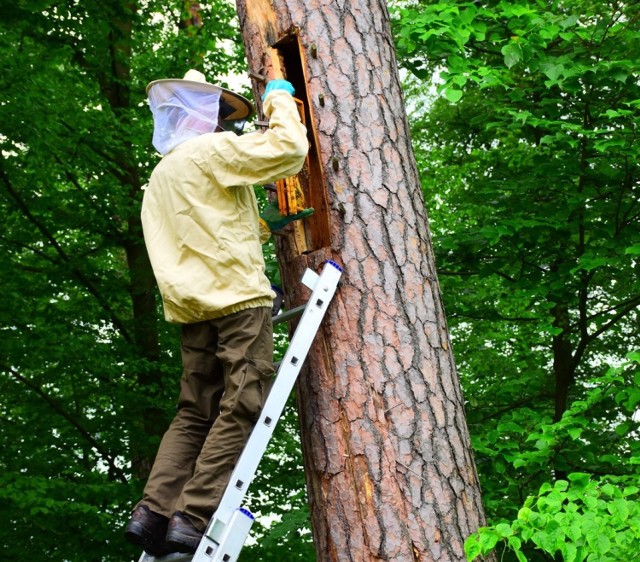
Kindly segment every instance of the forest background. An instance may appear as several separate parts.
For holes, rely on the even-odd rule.
[[[639,215],[640,8],[637,2],[537,1],[390,3],[390,13],[445,306],[490,527],[466,542],[469,559],[496,549],[503,560],[633,560],[640,548],[639,467],[640,340]],[[3,227],[0,237],[0,443],[0,557],[69,562],[133,560],[140,554],[123,541],[121,528],[139,494],[162,432],[172,415],[180,370],[177,327],[164,323],[144,250],[139,223],[141,189],[157,159],[150,145],[152,124],[143,89],[152,79],[181,76],[194,66],[222,85],[247,71],[233,6],[220,0],[202,3],[196,17],[183,1],[0,1],[0,185]],[[293,401],[253,487],[250,505],[264,526],[255,528],[257,543],[244,550],[243,560],[313,560]],[[272,247],[266,247],[270,276],[278,282]],[[276,343],[281,353],[287,338],[280,332]]]

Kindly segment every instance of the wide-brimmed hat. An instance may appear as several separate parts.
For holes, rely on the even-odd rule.
[[[246,119],[253,113],[254,109],[253,104],[245,97],[225,88],[207,82],[204,74],[196,70],[192,69],[187,71],[183,79],[177,79],[173,78],[156,80],[149,83],[146,88],[147,95],[154,85],[161,84],[168,86],[166,90],[170,91],[173,85],[177,88],[187,88],[194,91],[201,91],[204,93],[212,93],[219,92],[221,101],[221,114],[223,120],[233,120]]]

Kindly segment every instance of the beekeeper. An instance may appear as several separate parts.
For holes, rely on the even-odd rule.
[[[143,197],[142,220],[145,242],[162,298],[166,320],[181,325],[181,349],[183,368],[177,414],[162,440],[144,492],[125,529],[127,539],[153,555],[194,551],[222,496],[236,462],[259,415],[273,373],[271,308],[274,295],[266,275],[261,245],[274,227],[272,214],[260,217],[253,187],[297,174],[303,166],[309,144],[294,101],[292,84],[282,79],[268,82],[263,99],[263,112],[269,120],[268,131],[236,134],[253,110],[252,104],[242,96],[207,82],[200,72],[190,69],[183,78],[152,81],[146,89],[154,121],[153,145],[163,157],[153,171]],[[277,217],[277,227],[313,212],[309,210],[291,217]]]

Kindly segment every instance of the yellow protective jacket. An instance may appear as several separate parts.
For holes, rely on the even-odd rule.
[[[270,122],[267,132],[254,132],[239,136],[230,132],[208,133],[184,142],[165,155],[153,171],[144,194],[141,215],[145,242],[162,298],[166,320],[175,323],[191,323],[220,317],[245,309],[272,305],[273,292],[266,276],[259,227],[259,216],[253,185],[267,183],[297,174],[303,165],[308,149],[306,130],[302,124],[293,98],[286,91],[274,90],[266,98],[263,109]]]

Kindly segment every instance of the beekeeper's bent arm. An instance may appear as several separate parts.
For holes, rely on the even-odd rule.
[[[258,132],[237,136],[232,133],[216,133],[213,137],[210,146],[211,153],[209,158],[210,172],[220,186],[227,187],[268,183],[297,174],[303,166],[309,147],[305,127],[301,122],[295,102],[290,94],[282,90],[275,90],[267,95],[263,106],[265,114],[269,119],[269,128],[265,133]]]

